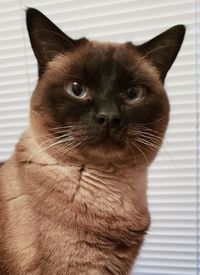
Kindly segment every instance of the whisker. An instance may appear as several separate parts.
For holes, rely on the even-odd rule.
[[[65,143],[61,144],[61,146],[56,150],[56,154],[57,153],[64,155],[67,151],[68,153],[68,149],[69,151],[71,147],[70,146],[74,144],[74,141],[72,142],[66,146],[66,144]]]
[[[158,151],[160,147],[152,143],[145,141],[147,140],[141,139],[137,139],[138,143],[143,144],[147,146],[151,149],[155,149],[153,150]]]
[[[63,126],[55,127],[48,128],[48,130],[51,130],[49,131],[54,130],[59,129],[57,130],[62,129],[60,130],[65,129],[74,128],[75,125],[77,128],[77,125],[81,125],[79,123],[75,124],[74,122],[74,125],[67,125]]]
[[[147,140],[148,141],[153,141],[159,144],[161,144],[163,140],[162,138],[159,138],[155,136],[147,135],[145,133],[141,133],[137,135],[139,136],[137,137],[141,137]]]
[[[40,147],[41,149],[32,154],[29,158],[27,162],[27,164],[30,162],[33,157],[42,152],[46,150],[47,149],[51,148],[51,147],[64,142],[64,139],[58,140],[63,137],[57,137],[50,140],[47,140],[47,141],[39,145]],[[45,145],[50,142],[53,142],[51,141],[55,141],[54,143],[47,146],[43,148],[41,148],[41,146]]]
[[[134,143],[131,144],[134,146],[137,150],[138,148],[138,150],[143,156],[147,163],[149,163],[149,161],[147,157],[138,144],[137,145]]]

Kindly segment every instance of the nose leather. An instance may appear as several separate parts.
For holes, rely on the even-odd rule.
[[[111,102],[103,102],[105,103],[101,103],[101,107],[100,107],[95,115],[95,122],[99,125],[103,127],[119,127],[121,124],[121,115],[119,110],[115,104]]]
[[[108,113],[101,112],[96,115],[96,121],[99,125],[107,127],[116,127],[120,125],[121,123],[121,116],[118,114],[110,113],[112,114]]]

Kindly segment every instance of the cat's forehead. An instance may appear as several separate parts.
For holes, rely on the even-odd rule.
[[[114,77],[119,78],[120,76],[127,77],[132,75],[134,71],[133,67],[135,62],[134,61],[134,55],[126,44],[97,43],[93,42],[88,44],[85,48],[80,49],[78,60],[78,67],[77,62],[76,56],[74,62],[72,62],[72,68],[82,71],[86,77],[90,77],[98,79],[102,79],[102,75],[107,78]]]
[[[103,42],[89,41],[88,43],[78,49],[74,56],[74,58],[78,57],[84,64],[87,63],[93,65],[94,62],[97,65],[102,65],[110,67],[113,66],[118,66],[122,65],[122,66],[126,65],[127,71],[130,67],[130,66],[137,62],[138,58],[136,47],[135,47],[129,43],[109,43]]]
[[[93,41],[89,41],[79,50],[82,50],[86,55],[92,53],[103,60],[105,59],[120,58],[125,58],[125,57],[130,55],[131,51],[135,48],[132,44],[132,48],[130,45],[130,43],[121,43],[103,42]]]
[[[91,41],[86,41],[88,42],[84,44],[70,52],[63,54],[54,60],[52,68],[58,71],[58,77],[69,77],[69,79],[77,79],[77,78],[82,80],[89,79],[93,81],[100,81],[103,75],[104,77],[114,77],[117,79],[122,78],[128,81],[135,77],[135,78],[144,76],[147,77],[154,74],[155,77],[157,74],[156,70],[144,60],[138,51],[136,46],[129,42],[125,43],[111,43]]]

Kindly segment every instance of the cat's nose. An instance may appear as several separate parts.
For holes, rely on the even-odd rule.
[[[113,127],[111,128],[117,127],[121,125],[121,116],[118,114],[110,114],[103,112],[101,112],[96,115],[96,123],[104,127]]]

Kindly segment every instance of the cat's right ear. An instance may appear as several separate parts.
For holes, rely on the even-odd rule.
[[[39,76],[43,73],[48,62],[52,60],[55,56],[59,54],[70,50],[74,48],[81,40],[74,40],[69,37],[57,27],[54,23],[49,20],[46,16],[36,9],[32,8],[28,8],[26,14],[26,19],[27,27],[31,43],[32,48],[37,59],[39,67]]]

